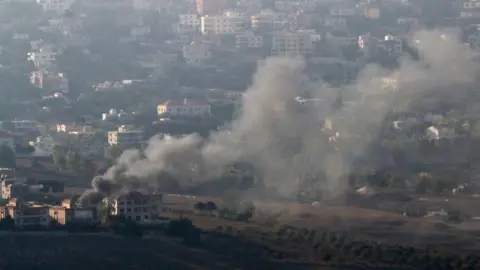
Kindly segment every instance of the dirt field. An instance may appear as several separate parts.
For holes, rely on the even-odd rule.
[[[236,251],[235,256],[220,250],[208,250],[201,248],[187,248],[174,239],[159,237],[129,238],[107,235],[91,234],[73,235],[65,233],[56,233],[40,232],[38,233],[5,233],[0,236],[3,245],[0,246],[0,269],[114,269],[139,269],[212,270],[252,269],[273,270],[290,269],[294,270],[315,269],[360,269],[360,268],[344,266],[340,267],[269,261],[256,256],[244,256]]]

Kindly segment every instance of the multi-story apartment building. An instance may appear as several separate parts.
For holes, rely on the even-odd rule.
[[[196,4],[197,12],[202,15],[205,15],[220,14],[224,11],[227,6],[227,1],[225,0],[196,0]]]
[[[144,131],[142,130],[132,129],[127,126],[123,125],[118,128],[118,131],[112,131],[108,132],[108,144],[111,146],[116,146],[123,149],[126,148],[139,145],[144,142]]]
[[[258,35],[256,35],[251,31],[247,31],[245,32],[237,35],[236,38],[236,45],[237,49],[248,48],[259,48],[263,47],[263,37]]]
[[[28,59],[29,60],[33,62],[36,68],[43,68],[50,67],[56,60],[56,54],[57,54],[52,46],[42,46],[38,51],[32,52],[27,53]]]
[[[238,33],[245,29],[245,19],[243,15],[236,13],[228,12],[222,15],[212,16],[205,15],[201,17],[200,24],[200,29],[202,33],[206,35],[211,34],[217,35]]]
[[[272,55],[294,56],[299,55],[304,55],[312,53],[314,46],[312,40],[311,35],[307,33],[279,31],[272,34],[272,47],[271,51]]]
[[[463,1],[459,1],[461,6],[459,8],[459,17],[462,18],[466,19],[471,18],[479,18],[480,16],[480,1],[472,0],[467,0]]]
[[[209,44],[196,42],[192,42],[192,43],[184,46],[182,50],[182,55],[184,60],[187,65],[198,66],[204,65],[205,61],[211,58],[212,54],[210,49],[211,45]]]
[[[185,99],[181,101],[170,100],[158,105],[157,108],[157,112],[159,116],[185,116],[190,117],[210,115],[211,113],[211,105],[205,101],[199,100],[191,100]]]
[[[131,191],[111,199],[106,199],[106,203],[110,208],[112,215],[124,216],[127,220],[131,220],[140,223],[146,223],[150,222],[156,218],[158,212],[161,208],[162,196],[160,195],[149,195],[143,194],[137,191]]]
[[[183,31],[198,31],[200,28],[200,17],[196,14],[180,14],[179,17],[178,30]]]
[[[30,76],[30,82],[37,87],[47,89],[53,91],[58,91],[64,93],[69,93],[69,81],[65,73],[51,73],[44,71],[33,71]]]
[[[10,216],[14,220],[15,226],[20,228],[32,226],[37,226],[48,227],[50,223],[49,207],[44,205],[31,204],[22,201],[18,199],[11,199],[6,206],[0,206],[0,219],[4,219],[5,217]]]
[[[37,4],[41,5],[44,11],[52,11],[57,13],[62,14],[69,9],[74,2],[74,0],[36,0]]]

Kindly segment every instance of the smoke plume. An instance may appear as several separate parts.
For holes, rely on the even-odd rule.
[[[288,194],[298,188],[302,176],[322,173],[323,180],[318,188],[328,193],[341,192],[347,184],[341,181],[342,177],[350,172],[353,160],[359,157],[368,158],[368,146],[376,137],[387,115],[402,102],[409,104],[426,96],[444,99],[460,98],[465,85],[473,84],[478,71],[478,65],[473,61],[475,54],[459,42],[454,33],[444,34],[442,30],[416,32],[411,36],[410,45],[418,50],[420,61],[414,61],[408,57],[401,58],[399,66],[394,72],[375,65],[366,65],[353,83],[345,86],[341,90],[322,83],[309,81],[305,71],[305,61],[301,58],[289,58],[273,57],[266,60],[259,66],[250,88],[245,92],[242,115],[232,123],[231,130],[215,132],[205,140],[195,134],[166,140],[154,136],[144,151],[130,150],[124,152],[113,167],[102,176],[96,177],[92,182],[92,189],[83,194],[82,201],[93,202],[121,191],[136,188],[161,186],[163,181],[159,174],[164,173],[174,176],[182,185],[199,183],[213,179],[221,174],[224,167],[235,162],[250,162],[261,172],[264,185],[275,188],[279,193]],[[339,94],[340,90],[344,93],[359,93],[361,98],[350,103],[339,110],[333,109],[331,105]],[[340,132],[340,140],[346,137],[349,143],[336,145],[328,139],[333,133],[326,133],[323,124],[326,118],[333,120],[334,131]],[[315,98],[301,105],[297,98],[306,92]],[[394,80],[395,87],[385,87],[381,84],[386,75]],[[362,138],[357,140],[348,140],[348,138]]]

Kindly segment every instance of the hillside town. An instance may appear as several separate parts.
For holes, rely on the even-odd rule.
[[[98,222],[98,208],[70,203],[88,188],[93,178],[106,172],[128,148],[146,148],[151,137],[158,136],[165,140],[180,138],[193,133],[206,137],[212,132],[232,128],[228,125],[242,113],[245,94],[258,67],[270,57],[302,57],[305,61],[306,80],[340,88],[355,81],[365,66],[376,64],[388,72],[380,80],[372,82],[372,88],[395,92],[404,86],[395,72],[404,57],[419,58],[412,44],[421,43],[412,33],[419,30],[441,28],[437,35],[446,42],[457,37],[449,30],[457,29],[461,44],[476,53],[480,47],[480,5],[474,0],[300,0],[244,0],[238,1],[216,0],[176,1],[130,0],[101,1],[85,0],[7,0],[0,3],[0,90],[0,133],[2,177],[1,192],[4,203],[0,217],[12,216],[17,226],[63,224],[76,221]],[[480,142],[480,100],[477,95],[447,100],[426,95],[420,99],[413,109],[395,111],[388,116],[381,132],[382,145],[370,151],[380,153],[381,157],[363,162],[348,180],[353,191],[372,186],[440,195],[478,196],[479,171],[473,162],[480,158],[474,149]],[[159,192],[129,193],[106,203],[113,215],[121,215],[138,222],[148,222],[166,212],[164,197],[183,192],[179,187],[169,187]],[[346,89],[335,94],[334,102],[304,95],[294,99],[298,108],[339,106],[344,110],[375,106],[380,102],[374,94]],[[340,148],[361,135],[342,129],[338,118],[329,115],[322,119],[322,133],[334,147]],[[297,195],[310,204],[318,199],[308,187]],[[406,204],[400,203],[393,212],[405,214]],[[447,181],[454,174],[456,181]]]

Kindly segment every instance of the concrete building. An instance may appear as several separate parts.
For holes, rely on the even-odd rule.
[[[179,17],[178,29],[183,32],[188,31],[198,31],[200,28],[200,17],[196,14],[180,14]]]
[[[181,101],[170,100],[158,105],[157,108],[157,112],[159,116],[185,116],[190,117],[210,115],[211,113],[211,106],[208,102],[200,100],[191,100],[185,99]]]
[[[228,12],[222,15],[212,16],[205,15],[201,17],[200,22],[200,29],[202,34],[206,35],[210,34],[217,35],[228,34],[232,34],[242,32],[245,28],[245,17],[241,14],[232,12]]]
[[[247,31],[243,33],[236,35],[236,45],[237,49],[254,49],[263,47],[263,37],[258,35],[256,35],[251,31]]]
[[[197,42],[192,42],[191,44],[187,45],[184,46],[182,50],[182,55],[187,65],[197,66],[201,66],[204,65],[205,61],[210,59],[212,56],[210,46],[210,44],[203,43]]]
[[[123,125],[118,128],[118,131],[112,131],[108,132],[108,144],[111,146],[116,146],[122,149],[139,145],[144,142],[144,130],[139,130],[131,129],[127,126]]]
[[[0,206],[0,219],[3,219],[9,216],[13,219],[16,227],[21,228],[30,227],[30,226],[34,227],[38,226],[43,227],[48,227],[50,224],[49,208],[48,206],[30,203],[17,199],[11,199],[6,206]]]
[[[58,91],[64,93],[69,93],[69,81],[65,73],[53,73],[45,71],[33,71],[30,76],[30,82],[37,87],[44,89],[47,89],[53,91]]]
[[[37,4],[41,5],[43,10],[46,12],[55,12],[59,14],[64,14],[72,5],[75,1],[73,0],[36,0]]]
[[[0,121],[0,130],[6,131],[8,132],[15,137],[21,137],[29,133],[38,131],[38,128],[39,124],[37,121],[29,120],[13,120],[11,121]]]
[[[54,140],[51,136],[38,136],[35,141],[28,142],[30,143],[28,144],[35,148],[35,150],[33,154],[35,156],[50,156],[53,154],[53,150],[56,145],[57,145]]]
[[[227,5],[227,1],[225,0],[196,0],[196,8],[198,13],[202,15],[205,15],[220,14],[226,9]]]
[[[293,56],[300,55],[304,55],[312,53],[313,49],[313,44],[312,39],[310,34],[306,33],[292,32],[281,31],[273,33],[272,38],[272,47],[271,51],[272,55]]]
[[[159,197],[152,195],[146,195],[141,193],[137,191],[131,191],[109,200],[106,201],[109,206],[111,210],[111,215],[124,216],[127,220],[131,220],[140,223],[148,223],[155,219],[159,209],[160,211],[159,203],[161,203],[161,196]]]
[[[54,52],[52,47],[48,46],[46,47],[42,47],[39,51],[27,53],[28,59],[29,60],[33,62],[36,68],[44,68],[48,67],[53,63],[56,61],[56,52]]]

